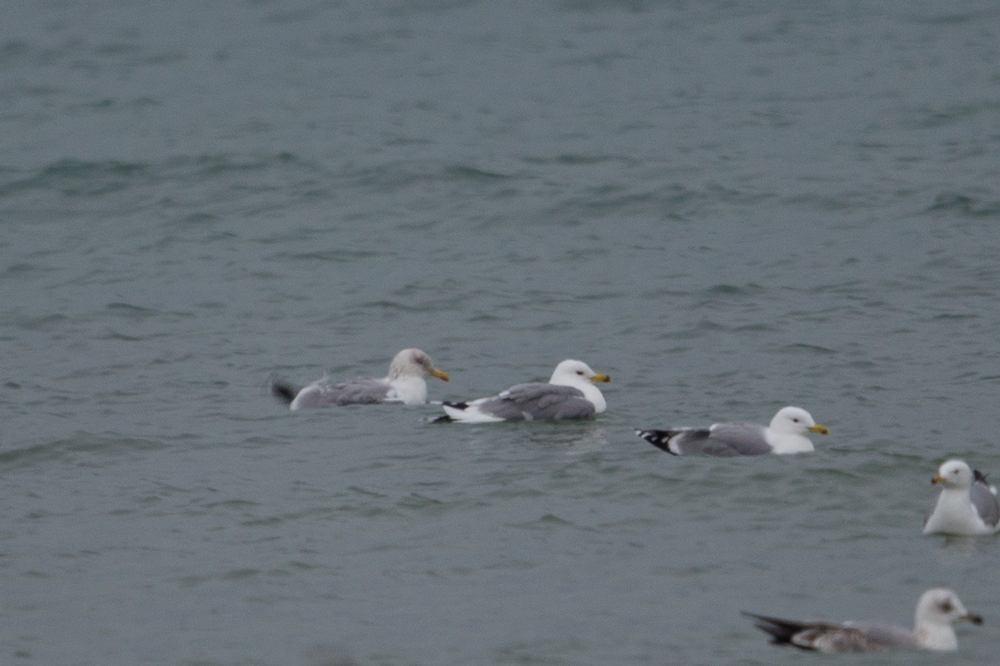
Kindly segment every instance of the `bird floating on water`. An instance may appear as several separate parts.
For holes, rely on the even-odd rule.
[[[986,480],[986,475],[972,468],[962,460],[952,459],[943,463],[931,483],[942,485],[942,489],[931,513],[924,522],[923,534],[944,534],[968,536],[994,534],[1000,524],[1000,508],[995,489]]]
[[[744,612],[748,616],[756,620],[755,626],[771,636],[771,643],[778,645],[789,645],[805,650],[812,650],[829,653],[920,649],[940,651],[952,651],[957,649],[957,640],[952,623],[962,619],[982,625],[982,618],[978,615],[968,612],[956,594],[949,589],[937,588],[922,593],[916,608],[914,626],[910,629],[898,625],[851,622],[842,623],[787,620]]]
[[[390,363],[389,372],[385,378],[359,377],[338,383],[332,383],[326,376],[300,389],[282,381],[273,381],[272,393],[289,404],[290,410],[346,405],[400,403],[408,405],[425,404],[427,399],[426,377],[435,377],[449,382],[449,375],[435,367],[429,355],[419,349],[409,348],[399,352]]]
[[[786,454],[814,451],[813,446],[807,435],[811,433],[828,434],[828,428],[815,422],[809,412],[798,407],[788,406],[778,411],[768,426],[747,422],[718,423],[702,428],[682,428],[662,430],[637,430],[636,434],[658,448],[674,455],[699,454],[726,457],[771,454]]]
[[[611,377],[602,373],[597,373],[582,361],[567,359],[558,364],[548,383],[528,383],[515,385],[497,395],[464,402],[443,402],[444,415],[435,421],[452,421],[464,423],[481,423],[526,420],[552,420],[590,418],[606,410],[606,402],[601,392],[592,382],[609,382]]]

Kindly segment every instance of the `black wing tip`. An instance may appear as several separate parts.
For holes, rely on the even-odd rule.
[[[742,614],[755,620],[754,626],[767,634],[771,637],[770,643],[776,645],[792,645],[799,648],[809,650],[814,649],[809,647],[801,645],[792,641],[793,636],[804,628],[801,623],[790,621],[768,616],[761,615],[745,611],[741,611]]]
[[[974,481],[981,482],[985,484],[988,484],[987,478],[989,473],[984,473],[979,470],[973,470],[974,477]]]
[[[769,626],[780,626],[788,624],[787,622],[778,618],[766,616],[746,611],[741,611],[741,614],[756,621],[754,625],[763,629],[760,625],[765,623]]]
[[[464,410],[468,408],[468,402],[460,402],[442,401],[441,405],[464,411]],[[457,419],[452,418],[449,414],[445,413],[430,420],[431,423],[446,423],[455,422]]]
[[[643,439],[655,447],[672,455],[678,455],[669,448],[669,441],[675,432],[667,430],[637,430],[635,432],[637,436]]]
[[[289,405],[293,402],[299,391],[297,387],[281,379],[272,381],[271,388],[272,395],[285,403]]]

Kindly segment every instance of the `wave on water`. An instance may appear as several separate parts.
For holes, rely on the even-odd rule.
[[[229,180],[242,176],[244,186],[255,184],[258,188],[269,184],[274,187],[314,182],[323,169],[290,153],[283,152],[267,155],[211,155],[192,157],[178,157],[151,163],[121,161],[117,160],[87,161],[64,159],[30,171],[19,169],[7,169],[0,171],[0,200],[39,191],[50,191],[66,197],[98,197],[134,188],[157,189],[168,183],[187,183],[200,188],[213,179]]]
[[[130,436],[80,432],[71,437],[4,451],[0,452],[0,472],[43,466],[51,461],[71,459],[78,465],[92,465],[105,458],[117,458],[127,455],[143,455],[150,451],[165,448],[167,445],[160,441]]]
[[[945,192],[936,196],[932,204],[926,208],[927,213],[958,213],[964,216],[978,218],[1000,218],[1000,200],[974,196],[952,192]]]

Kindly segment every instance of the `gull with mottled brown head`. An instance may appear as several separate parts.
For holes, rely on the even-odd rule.
[[[745,615],[756,620],[755,626],[770,635],[772,644],[793,646],[802,649],[828,653],[911,650],[953,651],[957,649],[957,639],[952,623],[958,620],[967,620],[975,624],[982,624],[982,617],[968,611],[953,591],[941,587],[924,592],[917,604],[913,629],[891,624],[847,622],[792,621],[744,612]]]
[[[384,378],[360,377],[334,384],[326,376],[300,389],[280,381],[272,382],[272,393],[289,404],[290,410],[359,404],[400,404],[413,405],[426,403],[427,397],[426,377],[435,377],[449,382],[448,374],[434,367],[431,357],[421,350],[412,348],[400,351],[391,362],[388,375]]]
[[[496,396],[465,402],[443,402],[445,414],[434,421],[452,421],[464,423],[482,423],[525,420],[553,420],[591,418],[606,410],[606,402],[601,392],[592,382],[609,382],[611,377],[602,373],[597,373],[581,361],[569,359],[558,364],[548,383],[529,383],[515,385]]]

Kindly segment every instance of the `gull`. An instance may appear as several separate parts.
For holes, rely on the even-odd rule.
[[[449,382],[448,374],[434,367],[431,358],[422,350],[410,348],[401,351],[394,357],[390,365],[388,374],[385,378],[359,377],[335,384],[324,377],[300,389],[280,381],[272,382],[272,393],[289,404],[289,408],[294,411],[300,409],[358,404],[373,404],[400,403],[409,405],[424,404],[427,399],[426,378],[433,376]]]
[[[967,611],[955,593],[949,589],[938,588],[925,591],[917,603],[913,630],[898,625],[849,622],[841,623],[786,620],[743,612],[756,621],[754,626],[771,635],[771,644],[790,645],[805,650],[813,650],[829,653],[919,649],[941,651],[957,650],[957,639],[951,623],[962,618],[976,624],[982,624],[982,617]]]
[[[702,454],[725,457],[768,454],[785,454],[814,451],[814,447],[808,437],[808,433],[828,434],[828,428],[816,423],[808,412],[798,407],[788,406],[778,411],[768,426],[747,422],[718,423],[702,428],[683,428],[664,430],[637,430],[636,434],[658,448],[674,455]]]
[[[942,490],[931,513],[924,522],[923,534],[945,534],[969,536],[996,533],[1000,520],[1000,507],[996,495],[996,490],[987,483],[986,476],[977,470],[973,470],[964,461],[953,459],[942,464],[937,473],[932,479],[932,483],[942,485]]]
[[[497,395],[466,402],[443,402],[443,408],[446,414],[434,420],[468,423],[481,423],[523,420],[548,420],[590,418],[606,410],[606,402],[601,392],[592,382],[609,382],[611,377],[602,373],[597,373],[582,361],[567,359],[558,364],[548,383],[528,383],[515,385]]]

